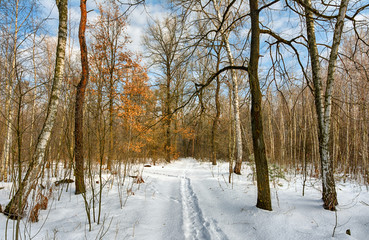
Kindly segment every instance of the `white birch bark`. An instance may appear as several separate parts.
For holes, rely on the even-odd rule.
[[[312,12],[307,8],[312,6],[311,0],[305,0],[306,8],[305,7],[307,29],[309,52],[311,60],[313,75],[313,82],[315,90],[315,101],[318,118],[319,134],[319,143],[321,163],[321,169],[323,193],[324,207],[334,211],[337,200],[333,172],[332,161],[330,157],[329,148],[330,137],[329,135],[331,124],[331,109],[333,85],[339,46],[341,41],[345,17],[349,1],[350,0],[342,0],[340,6],[338,15],[333,35],[333,41],[328,64],[328,70],[326,87],[324,97],[323,96],[321,69],[315,34],[315,30],[313,16]]]
[[[60,92],[60,88],[64,75],[65,54],[67,34],[68,1],[69,0],[56,0],[59,11],[59,25],[58,42],[56,56],[56,61],[54,75],[50,97],[47,111],[47,115],[42,129],[37,141],[36,148],[26,174],[23,179],[21,185],[5,209],[3,213],[13,218],[19,218],[24,210],[28,195],[35,186],[37,182],[41,169],[40,165],[43,163],[47,145],[50,139],[52,129],[54,125],[57,113]]]
[[[6,92],[7,96],[5,106],[7,119],[6,117],[6,134],[5,141],[3,146],[3,150],[2,159],[3,161],[1,165],[1,174],[3,178],[3,181],[6,182],[8,181],[8,171],[10,155],[10,151],[12,139],[12,122],[13,118],[12,109],[12,86],[12,82],[13,82],[10,78],[6,87]]]
[[[232,86],[233,105],[234,115],[235,132],[236,142],[236,148],[237,152],[236,157],[235,173],[240,174],[240,170],[241,168],[243,151],[242,144],[241,126],[239,106],[238,83],[237,75],[233,69],[231,70]],[[231,51],[229,40],[229,36],[221,27],[220,33],[224,42],[225,46],[227,52],[228,60],[231,66],[234,66],[234,60],[233,55]],[[218,4],[216,0],[213,0],[214,7],[216,12],[217,19],[219,23],[223,21],[222,20]]]

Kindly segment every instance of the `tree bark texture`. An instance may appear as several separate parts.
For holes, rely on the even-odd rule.
[[[88,82],[89,74],[88,64],[87,47],[86,43],[85,34],[87,19],[87,15],[86,4],[87,0],[81,0],[80,2],[81,16],[79,28],[79,40],[81,55],[81,59],[82,73],[80,82],[77,86],[75,108],[75,130],[74,134],[75,144],[74,152],[75,158],[75,185],[76,187],[75,194],[80,194],[85,192],[84,173],[84,159],[83,136],[83,108],[84,104],[86,87]]]
[[[232,87],[233,104],[234,116],[235,131],[236,143],[236,157],[235,162],[234,173],[241,174],[241,169],[243,152],[242,139],[241,126],[239,106],[238,85],[238,81],[236,73],[233,69],[231,69]],[[228,59],[231,66],[235,66],[233,55],[230,48],[229,37],[225,31],[221,27],[220,31],[222,38],[224,42],[227,53]],[[217,14],[217,19],[220,24],[222,19],[219,7],[216,0],[212,0]]]
[[[258,73],[260,38],[259,17],[258,0],[249,0],[251,20],[251,42],[250,61],[248,71],[252,99],[251,110],[251,119],[254,154],[256,169],[258,194],[256,207],[266,210],[272,210],[271,201],[267,160],[263,132],[262,107],[262,97],[259,80]]]
[[[64,76],[65,54],[67,34],[68,3],[68,0],[58,0],[57,5],[59,12],[59,24],[58,41],[56,53],[56,61],[53,80],[47,112],[46,118],[39,136],[37,140],[36,148],[31,161],[29,164],[28,169],[16,193],[6,207],[3,213],[13,219],[16,219],[22,216],[26,205],[27,199],[32,189],[36,189],[37,182],[42,168],[41,165],[43,164],[46,150],[50,139],[52,129],[54,125],[57,114],[61,83]]]
[[[316,109],[318,120],[319,153],[321,162],[321,166],[322,186],[323,190],[322,195],[325,209],[334,210],[336,205],[338,204],[333,171],[333,162],[330,156],[329,148],[330,138],[331,116],[332,95],[335,71],[338,54],[338,50],[343,32],[344,20],[348,6],[349,0],[342,0],[340,6],[338,15],[334,30],[332,47],[329,58],[327,79],[325,92],[323,97],[323,81],[316,40],[315,31],[315,26],[312,11],[308,8],[311,8],[311,0],[305,0],[305,14],[307,29],[309,52],[311,59],[314,89],[314,93]]]

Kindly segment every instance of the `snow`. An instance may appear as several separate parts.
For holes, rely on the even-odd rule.
[[[74,196],[74,184],[69,185],[68,192],[65,184],[55,187],[47,209],[40,212],[39,223],[30,223],[24,218],[21,222],[22,239],[59,239],[63,240],[76,239],[198,239],[301,239],[369,239],[369,194],[367,188],[354,182],[338,182],[337,186],[339,205],[336,212],[323,210],[321,198],[321,181],[313,178],[307,180],[305,196],[302,196],[302,179],[300,175],[281,178],[271,178],[273,212],[255,208],[257,193],[251,165],[243,163],[242,175],[233,175],[233,184],[228,184],[228,164],[223,162],[214,167],[209,163],[201,163],[191,158],[185,158],[169,164],[154,166],[147,168],[142,165],[137,165],[132,168],[132,172],[141,172],[145,183],[136,184],[128,176],[124,186],[118,189],[118,180],[110,175],[104,175],[105,182],[102,201],[101,224],[92,223],[92,230],[89,229],[82,195]],[[16,222],[0,214],[0,239],[12,239]],[[0,203],[3,207],[8,203],[11,187],[10,183],[0,183]],[[334,237],[332,235],[336,222],[337,212],[337,222]],[[348,228],[351,232],[351,237],[345,233]],[[91,196],[87,195],[87,200],[91,201]],[[122,196],[120,202],[119,192]]]

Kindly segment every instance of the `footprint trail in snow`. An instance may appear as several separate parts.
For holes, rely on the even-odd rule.
[[[198,240],[209,239],[228,239],[227,237],[219,227],[217,227],[215,220],[207,221],[204,217],[202,211],[199,205],[197,197],[192,187],[190,178],[186,176],[186,172],[185,170],[181,179],[181,196],[182,200],[183,222],[183,230],[185,235],[185,239],[190,240],[194,239]]]

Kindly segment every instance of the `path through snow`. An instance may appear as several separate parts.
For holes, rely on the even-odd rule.
[[[182,228],[184,236],[183,237],[187,240],[218,240],[227,240],[227,237],[220,228],[216,225],[216,221],[212,219],[206,220],[199,205],[197,196],[193,189],[191,182],[191,172],[193,167],[197,163],[192,159],[185,159],[179,165],[177,169],[172,169],[171,174],[164,174],[163,171],[151,171],[151,169],[145,169],[145,173],[153,179],[159,176],[166,184],[159,189],[156,186],[155,191],[160,194],[167,191],[164,189],[175,189],[179,183],[180,187],[180,194],[179,199],[169,196],[170,199],[176,204],[181,204],[181,210],[180,214],[175,214],[182,216]],[[180,232],[176,232],[171,236],[162,236],[168,239],[181,239]],[[180,223],[181,219],[171,219]],[[173,212],[173,206],[169,209]]]
[[[103,224],[98,225],[94,222],[89,233],[83,197],[74,195],[74,188],[72,184],[68,192],[63,192],[59,202],[57,189],[47,211],[40,211],[40,222],[32,224],[22,220],[22,239],[81,239],[101,239],[178,240],[241,240],[248,239],[252,240],[305,239],[331,239],[336,220],[334,212],[323,210],[321,201],[320,180],[309,179],[305,192],[305,198],[301,196],[302,184],[300,177],[291,176],[271,183],[273,211],[264,211],[255,207],[257,193],[251,166],[243,163],[242,176],[234,175],[234,185],[228,184],[228,163],[221,163],[215,167],[208,163],[200,163],[193,159],[179,159],[173,163],[144,168],[143,172],[144,184],[125,184],[124,191],[132,186],[133,195],[129,196],[125,206],[121,208],[118,195],[117,181],[112,181],[104,186],[102,209]],[[334,239],[369,239],[369,195],[366,187],[353,182],[342,183],[338,181],[337,186],[339,204],[337,214],[337,225]],[[8,225],[7,239],[13,235],[14,222],[7,223],[6,217],[0,213],[0,240],[5,239],[5,229]],[[11,184],[0,183],[5,188],[0,191],[0,204],[4,206],[7,202],[11,189]],[[135,168],[132,173],[142,170],[142,165]],[[348,228],[351,232],[351,236],[345,235]],[[113,179],[108,174],[103,179]]]
[[[191,182],[191,178],[186,175],[189,170],[187,163],[181,179],[181,195],[182,199],[183,219],[183,226],[184,232],[186,239],[228,239],[221,229],[217,227],[213,221],[206,221],[204,217],[201,209],[199,205],[197,197],[192,187]]]

